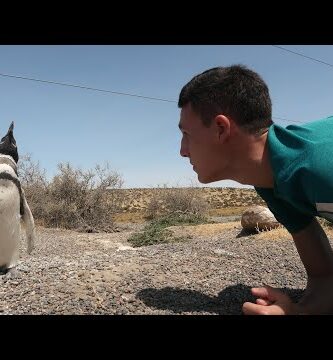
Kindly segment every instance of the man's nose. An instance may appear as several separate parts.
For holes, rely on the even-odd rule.
[[[189,157],[189,154],[186,146],[184,146],[184,144],[182,140],[180,150],[180,155],[183,157]]]

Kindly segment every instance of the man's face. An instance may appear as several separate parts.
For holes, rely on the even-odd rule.
[[[193,166],[193,170],[198,174],[198,180],[202,183],[208,183],[220,180],[223,178],[223,160],[221,157],[221,142],[220,144],[217,128],[213,122],[210,127],[206,127],[203,123],[199,115],[193,111],[191,105],[189,104],[182,108],[180,118],[179,127],[182,133],[182,138],[181,142],[180,155],[189,158],[190,162]]]

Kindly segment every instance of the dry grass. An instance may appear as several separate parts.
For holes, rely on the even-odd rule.
[[[114,215],[114,220],[115,222],[124,223],[142,223],[146,221],[146,213],[142,211],[138,212],[134,212],[118,213]]]
[[[212,236],[217,235],[229,229],[238,228],[241,232],[242,228],[240,222],[236,220],[236,222],[221,223],[215,224],[204,224],[193,226],[173,226],[166,228],[172,231],[174,236],[194,237],[197,236]],[[267,231],[261,231],[257,234],[252,235],[256,240],[261,241],[271,241],[285,239],[293,240],[291,235],[281,224],[278,228]],[[333,229],[331,226],[323,225],[323,228],[328,237],[333,239]]]
[[[238,207],[216,208],[210,209],[206,212],[208,216],[216,217],[223,216],[240,216],[247,210],[248,206],[244,207]],[[116,222],[128,222],[141,223],[147,220],[146,217],[146,212],[144,211],[139,211],[131,212],[129,211],[127,212],[115,214],[115,218],[114,216]]]
[[[284,239],[288,239],[292,240],[292,237],[288,231],[281,225],[280,226],[274,229],[267,231],[261,231],[257,234],[255,235],[257,240],[271,240]]]
[[[284,239],[288,239],[292,240],[292,236],[291,235],[286,229],[286,228],[281,225],[279,225],[279,227],[275,229],[273,229],[269,231],[261,231],[256,235],[256,239],[261,240],[269,240]],[[333,238],[333,228],[330,226],[323,224],[321,224],[326,234],[329,238]]]
[[[325,224],[322,224],[322,226],[323,228],[328,237],[333,239],[333,228],[331,224],[328,223],[328,222]],[[328,226],[327,223],[329,224]]]
[[[242,228],[239,220],[234,222],[212,224],[190,225],[173,226],[167,228],[174,233],[175,236],[191,236],[216,235],[221,232],[229,229],[239,227],[240,232]],[[261,231],[255,235],[258,240],[270,240],[286,238],[291,239],[291,236],[284,227],[281,226],[277,228],[269,231]],[[145,212],[141,211],[142,212],[131,212],[115,214],[114,218],[116,222],[124,223],[129,222],[138,223],[142,223],[146,221],[145,216]],[[237,208],[213,209],[209,211],[209,216],[226,216],[241,215],[247,209],[243,207],[235,207]],[[333,229],[328,227],[324,227],[325,231],[333,233]]]
[[[241,207],[234,207],[218,208],[210,209],[208,212],[209,216],[241,216],[248,208],[248,206],[243,206]]]
[[[213,236],[219,234],[224,231],[231,229],[238,228],[241,230],[240,222],[227,222],[229,223],[207,224],[203,224],[192,226],[173,226],[166,228],[172,232],[173,236],[182,237],[208,236]]]

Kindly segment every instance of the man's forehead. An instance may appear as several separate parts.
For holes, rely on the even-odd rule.
[[[181,130],[187,127],[189,120],[190,122],[190,117],[194,115],[193,114],[190,110],[188,105],[184,107],[181,110],[180,114],[180,118],[179,125],[178,125]]]
[[[199,115],[195,112],[193,110],[191,106],[191,104],[188,104],[182,108],[180,114],[180,119],[178,127],[179,125],[180,130],[188,130],[191,128],[195,127],[200,126],[201,123]]]
[[[184,127],[184,114],[183,107],[180,112],[180,120],[178,126],[181,131]]]

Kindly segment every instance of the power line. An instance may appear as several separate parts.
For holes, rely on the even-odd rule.
[[[159,98],[145,96],[134,94],[120,92],[102,89],[95,88],[84,86],[78,85],[59,82],[46,80],[39,79],[12,75],[1,73],[0,72],[0,76],[13,78],[27,80],[41,82],[52,84],[79,88],[83,89],[96,91],[115,94],[135,97],[147,99],[154,100],[169,102],[176,102],[175,100],[171,100]]]
[[[59,82],[55,81],[45,80],[33,78],[21,76],[12,75],[3,73],[0,73],[0,76],[13,78],[32,81],[41,82],[50,84],[54,84],[58,85],[78,88],[82,89],[95,91],[121,95],[136,97],[146,99],[161,101],[175,103],[178,101],[166,99],[161,98],[151,97],[134,94],[120,92],[102,89],[84,86],[66,83]],[[294,120],[287,119],[283,118],[275,117],[273,118],[277,119],[290,122],[295,122],[302,123],[302,122]]]
[[[296,55],[312,60],[323,64],[328,66],[333,67],[333,65],[331,64],[306,55],[299,53],[298,52],[287,49],[281,46],[276,45],[272,45],[272,46],[287,52],[289,52]],[[277,119],[281,119],[279,120],[285,121],[298,123],[302,123],[304,122],[293,120],[291,120],[283,118],[275,117]]]
[[[333,65],[329,63],[313,58],[309,56],[307,56],[303,54],[293,51],[277,45],[272,45],[272,46],[280,49],[297,55],[314,61],[321,63],[328,66],[333,67]]]

